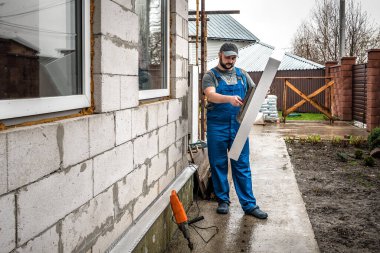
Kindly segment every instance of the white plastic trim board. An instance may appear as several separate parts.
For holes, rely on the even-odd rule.
[[[240,155],[244,145],[248,137],[251,128],[259,112],[260,108],[264,101],[267,93],[274,78],[284,55],[284,52],[281,50],[275,50],[271,56],[270,56],[261,78],[255,91],[251,99],[247,101],[248,105],[240,126],[230,150],[228,154],[229,158],[237,161]]]

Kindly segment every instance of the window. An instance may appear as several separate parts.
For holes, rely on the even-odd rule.
[[[90,106],[90,36],[89,1],[73,0],[3,0],[0,9],[0,119],[7,119],[55,112],[59,112],[82,108]]]
[[[170,45],[169,40],[169,15],[170,11],[169,6],[169,0],[136,0],[135,4],[136,12],[139,17],[140,30],[139,39],[139,99],[145,99],[165,96],[169,96],[169,49]]]

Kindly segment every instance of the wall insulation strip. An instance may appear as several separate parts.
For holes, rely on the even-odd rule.
[[[192,164],[185,168],[180,175],[176,178],[174,182],[168,186],[164,192],[158,198],[147,210],[130,229],[124,234],[114,247],[111,246],[107,252],[116,253],[128,253],[133,251],[133,250],[148,231],[153,224],[169,204],[170,200],[170,195],[172,190],[176,190],[177,192],[181,189],[194,173],[198,166]]]
[[[251,128],[259,112],[259,110],[265,99],[267,93],[275,76],[284,55],[284,53],[282,50],[275,50],[271,56],[270,56],[261,78],[255,91],[254,94],[249,97],[246,105],[242,114],[243,118],[240,126],[234,141],[228,154],[229,158],[237,161],[239,157],[245,143],[247,139]]]

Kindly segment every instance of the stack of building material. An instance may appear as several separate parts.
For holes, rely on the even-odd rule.
[[[279,118],[278,116],[277,105],[277,96],[273,95],[267,95],[266,99],[265,100],[260,109],[260,112],[263,113],[264,117],[264,120],[268,122],[277,122]]]

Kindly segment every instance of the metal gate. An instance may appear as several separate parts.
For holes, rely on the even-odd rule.
[[[353,120],[361,122],[365,124],[366,122],[366,102],[367,98],[366,93],[366,83],[367,85],[366,78],[367,74],[366,76],[367,65],[365,64],[359,64],[353,66],[353,87],[352,110]]]

